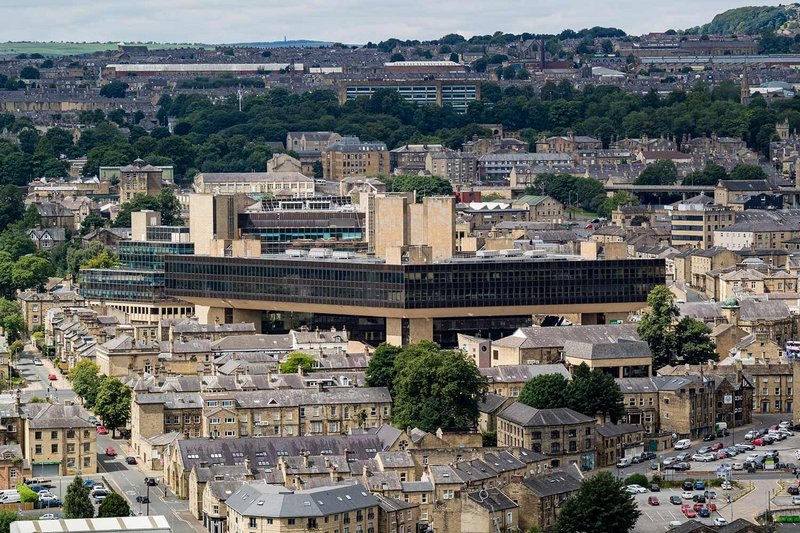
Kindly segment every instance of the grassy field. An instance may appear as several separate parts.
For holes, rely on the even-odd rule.
[[[31,54],[36,53],[46,56],[57,56],[91,54],[95,52],[102,51],[116,50],[118,46],[117,42],[101,43],[31,42],[6,42],[0,44],[0,54],[5,55]],[[195,47],[212,48],[210,45],[195,45],[168,43],[152,43],[144,45],[151,49],[161,49],[182,48],[191,46]]]

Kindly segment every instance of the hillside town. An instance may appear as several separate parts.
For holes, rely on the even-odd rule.
[[[407,533],[742,532],[790,531],[800,519],[800,392],[800,257],[800,7],[740,8],[753,19],[779,17],[771,27],[746,26],[738,9],[725,12],[703,27],[634,36],[603,26],[557,34],[446,35],[438,40],[292,46],[124,44],[87,54],[0,53],[0,532],[74,531]]]

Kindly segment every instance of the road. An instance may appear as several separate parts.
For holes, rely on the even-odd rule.
[[[138,495],[147,495],[148,489],[144,482],[144,478],[152,473],[145,473],[136,465],[128,465],[125,461],[127,442],[119,438],[112,439],[110,435],[97,435],[98,465],[98,474],[84,476],[100,482],[101,478],[106,480],[116,492],[122,495],[129,501],[133,512],[144,515],[148,512],[147,506],[135,501]],[[20,392],[23,402],[34,396],[49,397],[58,402],[71,401],[79,402],[68,381],[55,369],[49,360],[43,358],[41,366],[32,364],[36,355],[33,347],[29,346],[16,365],[17,371],[28,381],[28,386]],[[155,487],[149,487],[149,515],[166,515],[174,533],[192,533],[204,531],[201,522],[193,518],[187,521],[188,515],[188,501],[175,499],[164,494],[163,483]],[[52,487],[50,491],[62,500],[72,477],[65,476],[51,478]],[[110,447],[118,453],[116,457],[107,456],[105,450]],[[57,375],[57,380],[51,381],[47,378],[52,374]],[[58,514],[61,509],[51,509],[49,511]],[[31,514],[40,514],[48,511],[42,510]]]

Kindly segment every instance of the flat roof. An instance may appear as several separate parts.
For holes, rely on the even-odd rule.
[[[68,532],[74,533],[79,532],[108,532],[112,531],[149,532],[163,532],[168,533],[172,531],[171,526],[164,515],[154,516],[120,517],[116,518],[71,519],[59,520],[25,520],[12,522],[10,529],[11,533]]]
[[[157,64],[108,64],[104,68],[113,69],[119,72],[168,72],[172,71],[195,72],[217,71],[224,72],[251,71],[255,72],[260,70],[267,71],[277,71],[292,66],[296,70],[302,70],[303,66],[301,63],[219,63],[159,63]]]

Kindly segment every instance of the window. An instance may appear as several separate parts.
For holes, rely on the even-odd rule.
[[[537,431],[534,431],[532,434],[532,439],[536,440],[540,440],[541,438],[541,432]]]
[[[42,445],[38,444],[36,445],[35,446],[35,453],[37,454],[41,454],[42,452]]]
[[[592,427],[587,427],[585,430],[585,435],[587,436],[591,436],[593,431]]]
[[[35,434],[35,439],[37,440],[41,440],[42,438],[42,432],[40,431],[36,431]]]
[[[339,431],[339,422],[330,422],[329,425],[329,432],[332,433],[338,433]]]
[[[83,452],[85,453],[89,453],[90,451],[90,443],[84,443],[83,446]]]
[[[295,525],[295,520],[294,518],[291,518],[287,519],[287,525]]]
[[[219,513],[219,505],[212,505],[212,513],[218,515]]]
[[[447,500],[449,499],[453,499],[454,497],[454,490],[452,489],[445,489],[443,492],[443,499]]]
[[[58,444],[51,444],[51,453],[58,453]]]
[[[211,418],[210,420],[210,424],[215,425],[220,424],[220,419],[218,418]]]
[[[250,517],[248,526],[251,528],[256,528],[257,526],[257,519],[254,517]]]
[[[68,443],[67,446],[67,453],[74,453],[75,451],[75,444],[73,443]]]
[[[552,442],[554,443],[551,443],[551,453],[556,454],[561,452],[560,443],[556,442]]]
[[[16,479],[17,477],[17,470],[15,467],[11,467],[9,470],[9,477],[12,479]]]
[[[226,417],[225,419],[225,423],[228,424],[236,423],[235,422],[235,418],[231,417]]]
[[[86,467],[90,467],[91,465],[91,458],[89,457],[84,457],[83,460],[83,466]]]
[[[575,428],[568,430],[568,436],[571,438],[575,438],[577,435],[577,429],[573,429]]]

